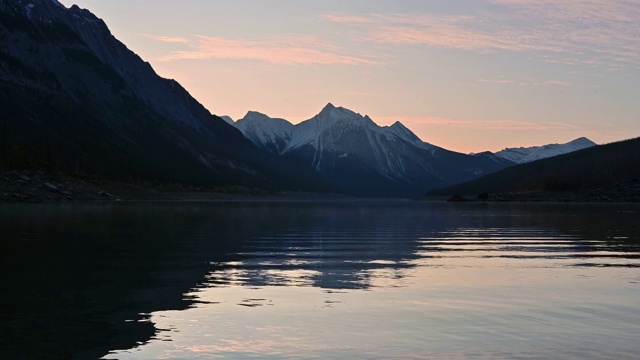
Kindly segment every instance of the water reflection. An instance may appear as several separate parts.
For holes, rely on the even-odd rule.
[[[286,286],[311,286],[335,289],[364,289],[371,286],[371,274],[374,270],[393,269],[395,279],[401,278],[403,269],[412,267],[410,261],[416,259],[419,255],[415,254],[415,238],[407,234],[390,236],[385,233],[381,234],[372,229],[364,229],[358,232],[352,229],[346,229],[344,233],[320,233],[316,231],[275,234],[250,239],[244,242],[245,251],[236,254],[243,260],[217,263],[215,268],[208,276],[208,282],[204,285],[257,286],[281,285]]]
[[[640,263],[638,254],[634,248],[620,248],[612,247],[610,241],[604,240],[586,240],[577,234],[569,235],[560,233],[556,231],[543,231],[539,229],[461,229],[443,232],[436,237],[423,239],[420,247],[422,255],[429,256],[433,253],[444,252],[440,257],[485,258],[508,258],[529,259],[568,260],[563,262],[547,262],[546,266],[597,266],[597,265],[637,267]],[[591,263],[580,262],[586,258],[595,261]]]
[[[483,357],[518,358],[562,353],[577,343],[585,345],[570,358],[585,354],[622,357],[636,350],[640,332],[638,283],[640,259],[638,209],[632,205],[450,204],[357,201],[353,202],[231,203],[167,203],[49,206],[0,206],[2,243],[2,280],[9,290],[2,300],[1,358],[96,358],[112,350],[108,358],[238,358],[254,356],[277,358],[352,358],[469,357],[471,348]],[[602,342],[602,330],[612,339],[608,349],[590,345]]]
[[[365,254],[367,240],[376,236],[364,236],[346,246],[330,241],[319,247],[310,234],[308,247],[297,244],[293,252],[290,240],[278,248],[278,234],[255,238],[260,246],[248,246],[252,251],[239,253],[247,259],[218,263],[205,282],[191,294],[216,305],[198,307],[182,312],[162,312],[156,315],[155,321],[174,330],[162,337],[172,343],[166,347],[155,340],[133,352],[114,352],[114,358],[135,359],[169,355],[192,359],[261,357],[278,359],[321,358],[548,358],[634,358],[638,350],[640,323],[637,284],[640,274],[634,271],[602,271],[583,267],[579,262],[586,256],[597,256],[602,262],[624,261],[627,266],[638,265],[638,252],[609,251],[604,241],[588,240],[579,235],[531,228],[449,229],[417,233],[402,240],[413,244],[410,252],[387,253],[375,260]]]
[[[402,286],[404,279],[415,266],[474,266],[474,259],[499,259],[544,260],[542,267],[581,267],[596,266],[619,267],[640,267],[640,254],[634,244],[627,246],[612,246],[611,240],[590,240],[578,231],[567,233],[551,229],[509,227],[505,228],[462,228],[439,230],[427,228],[411,233],[380,234],[373,229],[366,229],[353,233],[332,233],[304,232],[273,234],[250,239],[244,243],[246,250],[235,255],[243,259],[217,263],[200,287],[235,286],[309,286],[332,289],[366,289],[371,287]],[[534,264],[518,264],[518,266],[531,266]]]
[[[559,358],[633,358],[638,350],[640,323],[639,295],[636,288],[640,275],[632,269],[640,265],[636,224],[628,227],[629,221],[616,212],[617,226],[603,228],[583,222],[593,214],[579,207],[498,208],[474,207],[419,207],[407,204],[395,207],[388,204],[380,208],[358,205],[329,214],[323,209],[296,208],[296,220],[244,240],[242,249],[224,261],[215,262],[207,277],[188,294],[214,306],[198,306],[182,313],[164,312],[154,320],[180,330],[164,336],[173,343],[167,349],[155,340],[133,352],[114,352],[112,357],[136,359],[170,353],[177,357],[206,359],[211,358],[432,358],[471,357],[508,358],[554,357]],[[598,270],[603,266],[622,268],[613,272]],[[618,235],[602,237],[601,233]]]

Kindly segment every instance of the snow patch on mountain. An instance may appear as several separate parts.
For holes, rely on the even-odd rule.
[[[581,137],[565,144],[550,144],[542,146],[513,148],[507,148],[494,154],[497,155],[496,156],[516,163],[521,164],[577,151],[598,145],[585,137]]]
[[[27,18],[31,19],[32,13],[32,11],[35,6],[33,3],[29,3],[29,4],[25,6],[25,7]]]
[[[370,119],[345,108],[341,107],[336,108],[329,102],[318,115],[295,126],[293,131],[291,140],[285,150],[285,152],[304,146],[309,145],[320,151],[331,146],[335,137],[340,136],[352,128],[375,125]]]
[[[277,118],[271,118],[264,114],[250,110],[245,116],[234,124],[246,137],[259,147],[263,147],[275,153],[282,153],[290,140],[294,125],[286,120]]]
[[[282,153],[292,153],[298,151],[309,151],[304,148],[313,149],[313,156],[310,164],[319,171],[329,171],[340,166],[341,161],[351,157],[360,161],[373,169],[379,174],[388,179],[408,181],[407,163],[420,163],[419,159],[410,160],[406,157],[417,156],[406,149],[411,147],[430,148],[434,146],[422,142],[418,137],[400,123],[390,127],[381,127],[374,123],[372,119],[342,107],[336,107],[329,102],[318,115],[295,126],[292,132],[290,141]]]

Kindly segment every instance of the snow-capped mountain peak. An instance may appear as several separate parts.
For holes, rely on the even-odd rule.
[[[494,154],[497,155],[496,156],[516,163],[521,164],[568,153],[580,150],[598,145],[585,137],[581,137],[579,138],[564,144],[550,144],[541,146],[512,148],[507,148]]]
[[[326,104],[321,111],[320,114],[327,112],[330,112],[338,109],[330,102]]]
[[[354,120],[359,120],[363,119],[362,115],[361,115],[343,107],[335,107],[332,103],[328,103],[321,111],[320,113],[310,120],[318,119],[324,121],[331,121]]]
[[[596,143],[585,137],[580,137],[568,143],[567,144],[567,145],[571,145],[577,147],[581,147],[585,148],[590,147],[597,145]]]
[[[418,147],[425,149],[434,149],[438,147],[430,144],[423,141],[409,129],[403,124],[399,121],[396,121],[395,123],[389,126],[382,127],[383,130],[388,134],[399,138],[409,142]]]
[[[267,122],[271,120],[272,119],[268,116],[262,113],[255,111],[248,111],[246,115],[241,119],[239,121],[245,121]]]
[[[343,107],[337,107],[329,102],[316,116],[295,126],[283,119],[273,119],[264,114],[253,111],[248,112],[246,116],[235,124],[247,137],[260,146],[277,141],[287,144],[285,148],[278,146],[278,153],[290,152],[295,149],[307,146],[322,151],[339,151],[337,143],[348,141],[354,142],[356,134],[367,134],[368,142],[376,142],[375,138],[383,137],[388,141],[394,142],[403,141],[423,149],[435,149],[436,147],[423,141],[399,121],[390,126],[379,127],[369,116],[365,116]],[[273,150],[272,146],[266,146]]]
[[[417,140],[420,141],[420,139],[410,130],[400,122],[396,121],[395,123],[390,126],[386,127],[385,128],[390,132],[406,140],[412,141],[412,142]]]
[[[308,145],[316,149],[325,148],[325,146],[331,146],[332,139],[340,134],[344,134],[347,129],[355,127],[360,127],[369,123],[373,123],[369,118],[368,122],[363,116],[343,107],[336,107],[329,102],[322,110],[322,111],[312,118],[296,125],[291,139],[284,152]]]
[[[295,125],[281,119],[272,119],[263,114],[251,112],[235,124],[252,142],[270,151],[297,159],[308,164],[336,183],[357,193],[375,194],[390,193],[383,190],[388,186],[397,194],[417,194],[427,187],[474,178],[481,174],[501,169],[513,163],[506,161],[492,161],[451,152],[424,142],[400,122],[384,127],[378,126],[371,118],[342,107],[337,107],[329,103],[314,117]],[[451,162],[458,163],[460,167],[451,171]]]
[[[271,118],[264,114],[254,111],[249,111],[243,118],[237,121],[234,125],[238,129],[250,140],[259,147],[264,147],[273,152],[278,153],[282,152],[290,140],[294,125],[286,120],[277,118]]]

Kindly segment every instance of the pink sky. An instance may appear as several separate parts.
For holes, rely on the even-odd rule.
[[[399,120],[427,142],[463,153],[568,141],[584,135],[600,143],[640,136],[640,56],[640,4],[636,1],[572,0],[500,0],[452,2],[413,0],[383,1],[379,0],[327,1],[320,2],[277,0],[267,2],[206,0],[167,1],[77,0],[79,6],[87,8],[106,21],[114,35],[151,64],[161,76],[176,79],[213,113],[239,119],[250,109],[297,123],[312,117],[328,102],[368,115],[377,123],[384,126]],[[69,7],[72,1],[61,1]]]

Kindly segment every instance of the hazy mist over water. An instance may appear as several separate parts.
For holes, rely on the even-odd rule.
[[[144,359],[268,358],[273,359],[328,358],[634,358],[640,349],[640,235],[637,204],[462,204],[362,200],[313,202],[125,203],[119,204],[1,205],[2,280],[8,290],[2,300],[1,357]]]

